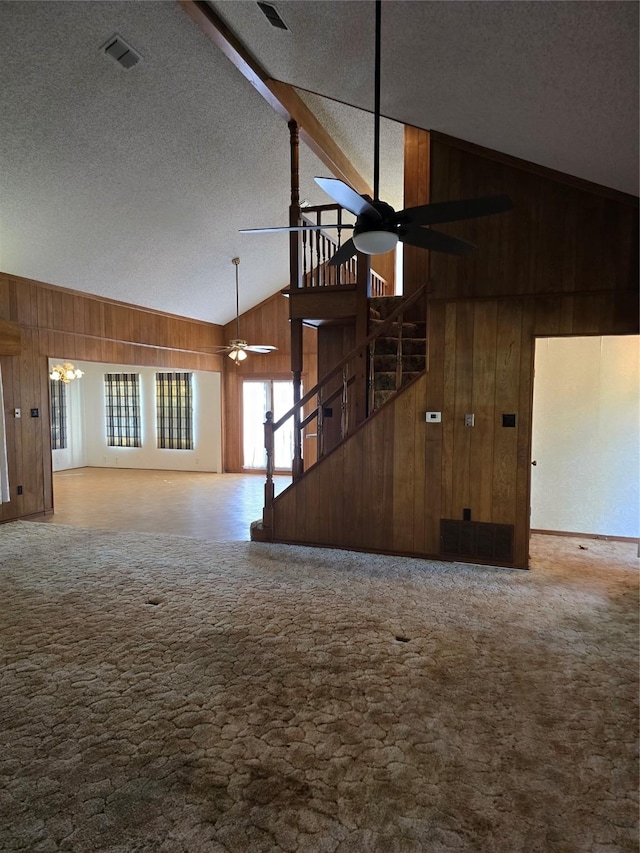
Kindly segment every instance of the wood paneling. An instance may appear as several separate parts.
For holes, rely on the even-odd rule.
[[[405,133],[404,207],[412,207],[427,203],[429,199],[430,165],[430,155],[429,132],[406,125]],[[429,252],[405,244],[403,252],[404,277],[403,291],[408,297],[429,278]]]
[[[351,324],[327,324],[319,327],[317,334],[317,344],[318,348],[317,363],[318,378],[322,378],[334,368],[355,347],[355,326]],[[325,453],[334,448],[341,440],[341,395],[326,406],[332,410],[331,416],[325,416],[323,422],[323,447]],[[327,400],[333,393],[342,388],[342,377],[338,375],[333,381],[329,382],[323,390],[323,400]],[[349,391],[349,406],[348,417],[352,429],[355,422],[356,415],[355,404],[355,389],[353,384]]]
[[[431,556],[439,555],[441,518],[462,520],[463,509],[470,509],[473,523],[513,526],[513,566],[528,566],[531,420],[535,336],[638,334],[638,200],[506,157],[409,127],[406,134],[405,161],[406,206],[435,201],[506,192],[514,199],[515,210],[507,214],[440,227],[444,230],[478,244],[478,252],[467,259],[409,249],[405,251],[405,293],[414,292],[431,270],[432,289],[427,308],[428,372],[391,401],[294,486],[275,500],[274,533],[281,540]],[[425,423],[424,411],[442,411],[442,423]],[[504,414],[516,415],[515,427],[503,426]],[[475,415],[475,426],[464,427],[464,414]],[[306,498],[313,502],[313,512],[307,512]]]
[[[439,226],[438,229],[476,244],[478,248],[471,256],[457,257],[433,252],[430,260],[434,295],[444,298],[478,298],[483,296],[598,292],[607,294],[615,290],[637,290],[637,252],[638,210],[637,199],[620,193],[613,194],[587,182],[559,181],[556,173],[536,167],[533,171],[522,161],[502,157],[499,161],[449,139],[431,133],[431,201],[506,193],[514,201],[514,209],[508,213]],[[415,172],[417,167],[407,165],[407,171]]]
[[[289,298],[291,319],[316,320],[328,320],[350,318],[356,317],[356,286],[338,286],[323,288],[303,288],[292,290]]]
[[[5,355],[18,355],[21,350],[20,328],[18,324],[7,320],[0,320],[0,354]]]
[[[52,510],[52,490],[49,403],[48,358],[168,367],[221,372],[221,358],[201,349],[222,344],[223,327],[152,311],[0,273],[0,329],[19,329],[20,348],[15,355],[1,355],[0,360],[3,382],[11,501],[0,505],[0,521],[41,514]],[[21,419],[14,418],[14,408],[22,409]],[[30,417],[31,408],[40,410],[37,418]],[[17,494],[17,486],[22,486],[22,495]]]

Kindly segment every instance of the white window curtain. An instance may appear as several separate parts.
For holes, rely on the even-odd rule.
[[[10,498],[8,471],[8,465],[6,443],[5,412],[2,380],[2,373],[0,367],[0,503],[9,502]]]

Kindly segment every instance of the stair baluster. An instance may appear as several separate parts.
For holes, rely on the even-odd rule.
[[[343,211],[338,205],[324,205],[305,208],[301,215],[302,224],[321,226],[316,230],[302,233],[301,247],[302,253],[302,287],[326,287],[357,283],[357,258],[353,257],[339,267],[330,267],[328,262],[341,245],[342,233]],[[384,296],[390,288],[386,280],[373,271],[369,271],[370,280],[367,292],[376,296]],[[337,240],[322,228],[322,216],[325,211],[329,213],[330,220],[337,225]]]
[[[273,412],[268,410],[265,417],[264,430],[266,457],[266,471],[265,494],[263,514],[263,528],[272,529],[273,513],[274,485],[273,481],[274,463],[274,435]]]
[[[324,412],[322,394],[322,389],[318,386],[317,399],[317,455],[320,459],[324,453],[324,437],[323,432],[324,416]]]
[[[376,340],[374,337],[369,347],[368,389],[367,414],[368,416],[375,410],[375,358]]]
[[[403,322],[403,314],[401,313],[398,318],[398,336],[396,356],[396,367],[395,388],[396,392],[399,391],[402,385],[402,376],[403,362],[402,358],[403,352],[403,345],[402,338],[404,325]]]
[[[308,232],[303,230],[302,235],[302,258],[303,262],[302,279],[302,286],[304,287],[308,286],[307,250],[308,237],[307,236]]]
[[[348,433],[349,429],[348,406],[348,397],[349,375],[347,365],[343,367],[342,386],[341,413],[341,439],[344,439]]]

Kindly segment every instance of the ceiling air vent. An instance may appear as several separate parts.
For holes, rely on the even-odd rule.
[[[274,6],[265,2],[258,2],[257,4],[273,27],[285,30],[289,29]]]
[[[101,48],[104,52],[125,69],[129,69],[135,66],[141,60],[141,56],[132,48],[118,35],[114,34]]]

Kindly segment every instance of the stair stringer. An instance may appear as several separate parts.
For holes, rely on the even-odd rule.
[[[427,437],[441,436],[438,425],[425,423],[424,414],[428,376],[426,372],[402,390],[340,444],[273,501],[272,541],[417,556],[436,556],[439,550],[440,483],[427,482],[427,475],[435,463],[440,469],[440,447],[430,447]]]

